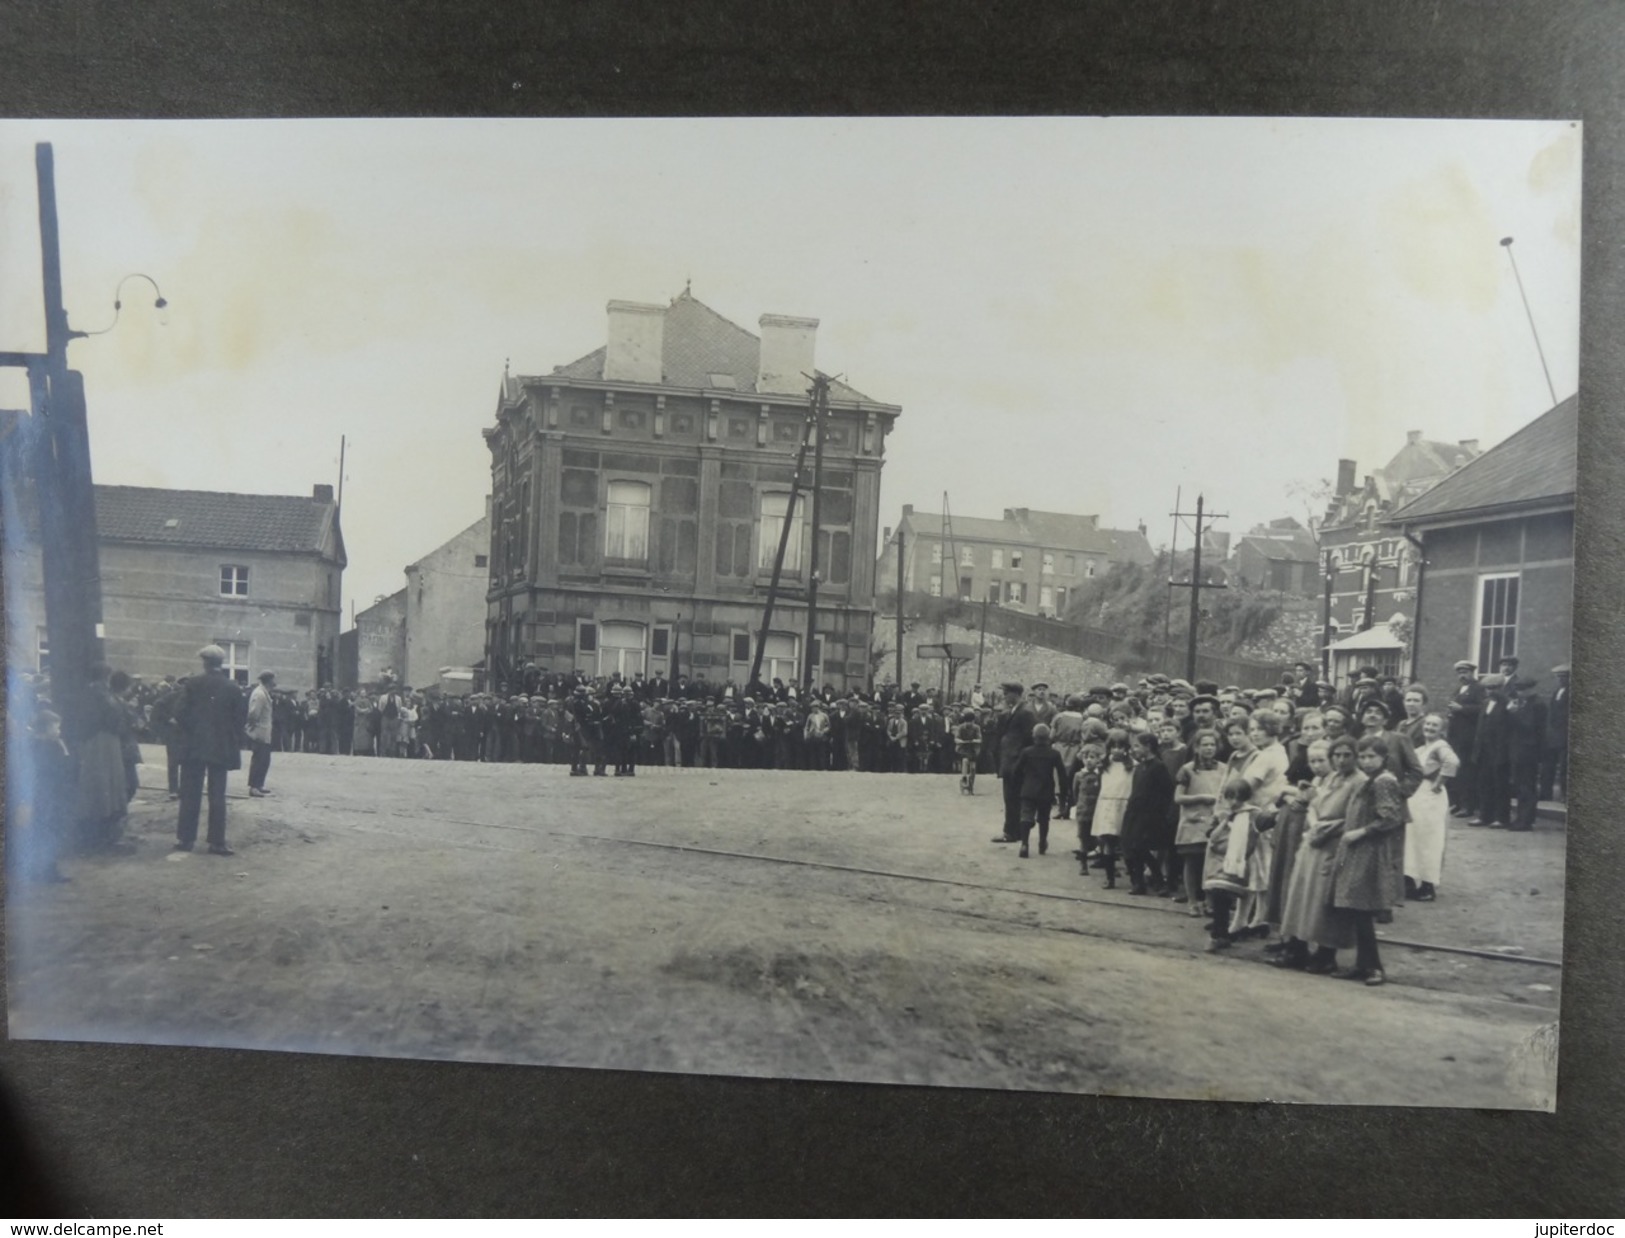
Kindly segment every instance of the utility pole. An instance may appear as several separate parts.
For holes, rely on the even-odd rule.
[[[814,373],[811,397],[811,424],[809,428],[814,444],[814,456],[811,501],[811,545],[808,580],[806,635],[804,646],[803,693],[810,694],[813,688],[813,652],[817,638],[817,596],[820,579],[819,541],[820,531],[820,505],[822,482],[824,429],[827,419],[829,380],[826,375]]]
[[[1165,617],[1163,646],[1166,651],[1171,639],[1171,624],[1172,588],[1171,584],[1165,596]],[[1169,550],[1168,568],[1170,577],[1170,583],[1175,568],[1177,549],[1177,536],[1179,525],[1177,514],[1173,519],[1173,527]],[[1182,486],[1176,488],[1176,513],[1181,505],[1182,493]]]
[[[796,502],[801,484],[803,468],[814,416],[814,406],[810,403],[795,461],[792,479],[765,606],[763,619],[747,685],[758,680],[765,651],[765,646],[776,602],[794,516]]]
[[[904,595],[904,533],[900,522],[896,535],[897,559],[897,584],[895,608],[895,641],[896,683],[900,692],[903,681]]]
[[[1364,616],[1360,628],[1362,632],[1369,630],[1374,625],[1374,612],[1377,574],[1379,569],[1375,549],[1368,549],[1365,553],[1366,589]]]
[[[1334,583],[1337,573],[1333,566],[1333,552],[1329,549],[1325,552],[1324,575],[1324,588],[1322,634],[1321,673],[1322,679],[1330,681],[1330,647],[1332,643],[1331,622]]]
[[[1204,582],[1202,578],[1201,561],[1204,524],[1228,517],[1225,513],[1216,513],[1204,516],[1204,496],[1199,494],[1195,513],[1175,512],[1174,517],[1195,516],[1192,579],[1188,582],[1169,581],[1170,587],[1184,587],[1190,589],[1190,611],[1186,661],[1185,678],[1194,683],[1196,678],[1197,641],[1200,618],[1200,594],[1203,589],[1226,589],[1226,584]]]
[[[33,481],[38,510],[52,701],[69,735],[81,733],[80,723],[88,706],[88,670],[101,656],[102,606],[94,498],[83,377],[68,367],[67,344],[86,333],[71,329],[63,302],[59,233],[51,143],[35,145],[35,154],[46,345],[45,353],[0,352],[0,365],[25,369],[30,389],[31,417],[6,448],[7,459],[8,486],[15,480]],[[119,306],[115,293],[115,324]]]
[[[990,598],[984,596],[981,609],[981,618],[977,658],[977,666],[975,682],[979,687],[982,681],[983,655],[984,651],[987,626],[987,615]]]

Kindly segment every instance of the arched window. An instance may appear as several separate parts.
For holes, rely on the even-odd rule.
[[[611,481],[608,486],[606,517],[605,559],[610,564],[648,566],[648,538],[651,486],[641,482]]]

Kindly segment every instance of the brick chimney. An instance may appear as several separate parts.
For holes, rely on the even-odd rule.
[[[758,393],[804,395],[810,386],[808,376],[814,372],[815,341],[819,319],[764,313],[759,319],[760,337],[760,355],[757,388]]]
[[[1407,432],[1407,445],[1414,445],[1420,442],[1422,437],[1422,430],[1412,430]]]
[[[1458,446],[1470,453],[1477,454],[1480,449],[1480,440],[1476,438],[1459,440]]]
[[[906,517],[913,515],[914,508],[912,504],[904,504],[902,508],[902,515]]]
[[[312,496],[313,501],[327,503],[335,502],[334,487],[330,484],[318,483],[313,485]]]
[[[1356,467],[1356,460],[1343,458],[1339,460],[1336,493],[1338,497],[1346,496],[1354,490]]]
[[[665,306],[613,300],[608,303],[608,331],[604,370],[604,380],[658,384],[663,379],[662,362]]]

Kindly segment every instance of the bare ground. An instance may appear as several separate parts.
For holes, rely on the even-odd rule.
[[[1529,1039],[1557,1018],[1558,969],[1399,946],[1400,940],[1560,957],[1564,833],[1547,825],[1530,836],[1453,827],[1439,902],[1405,907],[1386,931],[1389,984],[1381,989],[1265,968],[1258,944],[1209,958],[1199,924],[1173,903],[1103,890],[1071,860],[1071,823],[1057,821],[1050,856],[1024,861],[988,841],[1000,816],[995,782],[964,798],[951,778],[646,769],[635,779],[569,779],[562,768],[383,761],[277,754],[268,799],[248,800],[234,774],[229,833],[236,857],[172,853],[174,804],[145,789],[134,806],[125,853],[68,860],[72,884],[19,891],[10,899],[9,1026],[16,1037],[227,1045],[359,1054],[937,1085],[1340,1103],[1549,1107],[1551,1073]]]

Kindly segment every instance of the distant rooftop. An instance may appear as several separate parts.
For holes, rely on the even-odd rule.
[[[341,565],[346,559],[331,487],[318,487],[319,496],[264,495],[97,484],[94,489],[98,538],[106,541],[190,548],[336,555]]]
[[[760,361],[761,339],[705,305],[685,289],[664,311],[661,360],[664,386],[756,393]],[[607,347],[601,347],[576,360],[554,368],[553,376],[590,381],[603,381]],[[884,404],[837,379],[830,384],[831,400],[872,404]]]
[[[1578,397],[1571,396],[1387,517],[1390,524],[1446,523],[1458,518],[1526,507],[1573,501],[1576,487],[1578,440]]]

